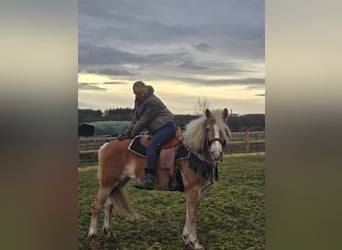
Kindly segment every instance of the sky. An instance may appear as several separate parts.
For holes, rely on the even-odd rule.
[[[174,114],[195,114],[197,102],[206,102],[210,108],[220,109],[227,108],[237,114],[265,113],[265,11],[264,0],[140,0],[83,0],[78,2],[79,7],[78,22],[78,48],[78,107],[82,109],[99,109],[103,111],[110,108],[133,108],[134,96],[132,90],[133,83],[139,80],[153,86],[155,93]]]

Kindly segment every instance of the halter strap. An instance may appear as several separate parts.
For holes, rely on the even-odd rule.
[[[208,139],[208,146],[209,148],[211,144],[215,141],[221,142],[219,143],[223,146],[222,147],[223,150],[226,146],[226,141],[225,140],[223,141],[219,138],[215,138],[209,141]]]
[[[216,141],[220,142],[221,146],[222,144],[222,148],[223,150],[226,146],[226,140],[223,141],[219,138],[214,138],[211,140],[208,139],[208,135],[209,129],[207,128],[205,132],[205,145],[207,148],[209,152],[209,149],[211,145],[214,141]]]

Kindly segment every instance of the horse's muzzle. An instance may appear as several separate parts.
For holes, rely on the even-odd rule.
[[[223,152],[221,151],[210,151],[210,155],[212,160],[215,161],[222,161],[223,159]]]

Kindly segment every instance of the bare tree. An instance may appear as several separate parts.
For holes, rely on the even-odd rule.
[[[207,98],[208,97],[198,97],[196,103],[194,105],[194,110],[196,115],[202,115],[204,114],[206,109],[209,108],[210,108],[210,104]]]

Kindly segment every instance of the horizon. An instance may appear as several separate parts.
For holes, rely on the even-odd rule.
[[[82,108],[78,107],[78,110],[87,110],[98,111],[98,110],[102,112],[103,114],[106,110],[113,109],[129,109],[133,110],[133,107],[121,107],[113,108],[113,107],[103,110],[99,109],[87,108]],[[243,114],[232,112],[232,114],[230,110],[228,110],[229,112],[229,117],[231,114],[238,115],[267,115],[264,113],[249,113]],[[189,113],[181,113],[183,114],[176,113],[172,113],[175,115],[185,115],[194,116],[201,115],[203,114]],[[211,110],[210,107],[209,109]],[[194,112],[196,112],[195,110]]]

